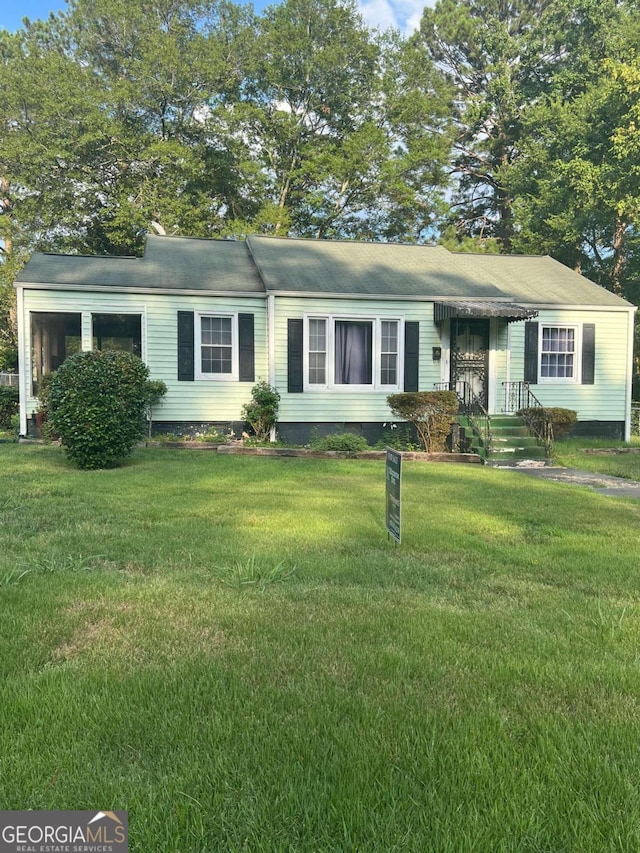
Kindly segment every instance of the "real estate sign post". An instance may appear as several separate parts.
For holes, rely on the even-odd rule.
[[[388,533],[399,544],[401,540],[401,473],[402,453],[391,449],[387,447],[386,452],[386,525]]]

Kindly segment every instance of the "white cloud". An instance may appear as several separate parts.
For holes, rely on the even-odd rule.
[[[433,5],[433,1],[426,3],[422,0],[360,0],[359,9],[367,25],[372,28],[379,28],[381,31],[393,27],[408,35],[419,28],[420,22],[425,5]]]

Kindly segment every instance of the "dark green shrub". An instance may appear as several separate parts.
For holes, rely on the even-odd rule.
[[[75,354],[67,358],[51,379],[48,392],[49,420],[51,427],[59,437],[68,455],[81,469],[113,468],[126,457],[145,431],[145,385],[149,370],[138,357],[130,353],[114,351],[89,351]]]
[[[49,418],[49,410],[50,406],[49,399],[50,388],[52,380],[55,375],[55,372],[42,375],[38,387],[38,398],[37,423],[41,432],[42,437],[47,441],[56,440],[58,437],[52,428]]]
[[[253,429],[257,440],[260,442],[269,440],[271,430],[276,426],[279,407],[280,395],[276,388],[261,380],[252,388],[251,401],[242,407],[241,416]]]
[[[458,410],[458,397],[453,391],[431,391],[429,392],[406,392],[387,396],[387,402],[394,415],[414,425],[425,451],[430,452],[437,452],[444,451],[446,439],[450,431],[451,426],[455,421]]]
[[[371,449],[367,441],[363,436],[350,433],[336,434],[320,437],[313,438],[309,445],[312,450],[321,451],[334,451],[355,453],[365,451]]]
[[[388,448],[408,452],[419,451],[423,448],[418,442],[414,429],[407,423],[400,424],[394,423],[383,424],[383,431],[382,436],[376,443],[375,448],[381,450]]]
[[[577,415],[576,411],[558,407],[548,407],[541,408],[533,407],[519,410],[517,414],[523,417],[539,434],[543,434],[545,424],[550,425],[553,439],[560,439],[566,437],[572,430],[577,421]]]
[[[148,423],[148,437],[150,438],[152,433],[153,415],[153,410],[161,401],[168,391],[166,383],[161,380],[147,380],[145,383],[144,393],[145,397],[145,410]]]
[[[15,386],[6,386],[2,385],[0,388],[0,428],[5,429],[11,428],[11,417],[18,413],[19,405],[19,389]]]

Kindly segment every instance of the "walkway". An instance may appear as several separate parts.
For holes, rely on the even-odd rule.
[[[613,497],[620,497],[640,500],[640,482],[624,478],[557,466],[538,466],[534,464],[511,466],[509,470],[518,471],[530,476],[562,483],[586,486],[601,494]]]

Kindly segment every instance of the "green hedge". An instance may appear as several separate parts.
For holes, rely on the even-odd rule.
[[[322,437],[317,437],[313,438],[309,445],[312,450],[323,451],[337,451],[355,453],[366,451],[371,449],[367,441],[363,436],[349,433],[341,433],[339,434],[333,434]]]
[[[11,426],[11,418],[19,412],[19,391],[17,387],[13,386],[3,386],[0,386],[0,428],[8,430]]]
[[[387,396],[387,402],[394,415],[413,424],[417,431],[425,451],[430,452],[440,452],[446,449],[445,442],[458,411],[459,402],[456,394],[451,391],[431,391],[427,392],[406,392]]]
[[[542,426],[546,423],[551,425],[553,439],[560,439],[566,437],[572,430],[577,421],[577,415],[576,411],[558,407],[547,407],[541,408],[533,407],[519,410],[517,414],[523,417],[535,427],[537,425]]]

